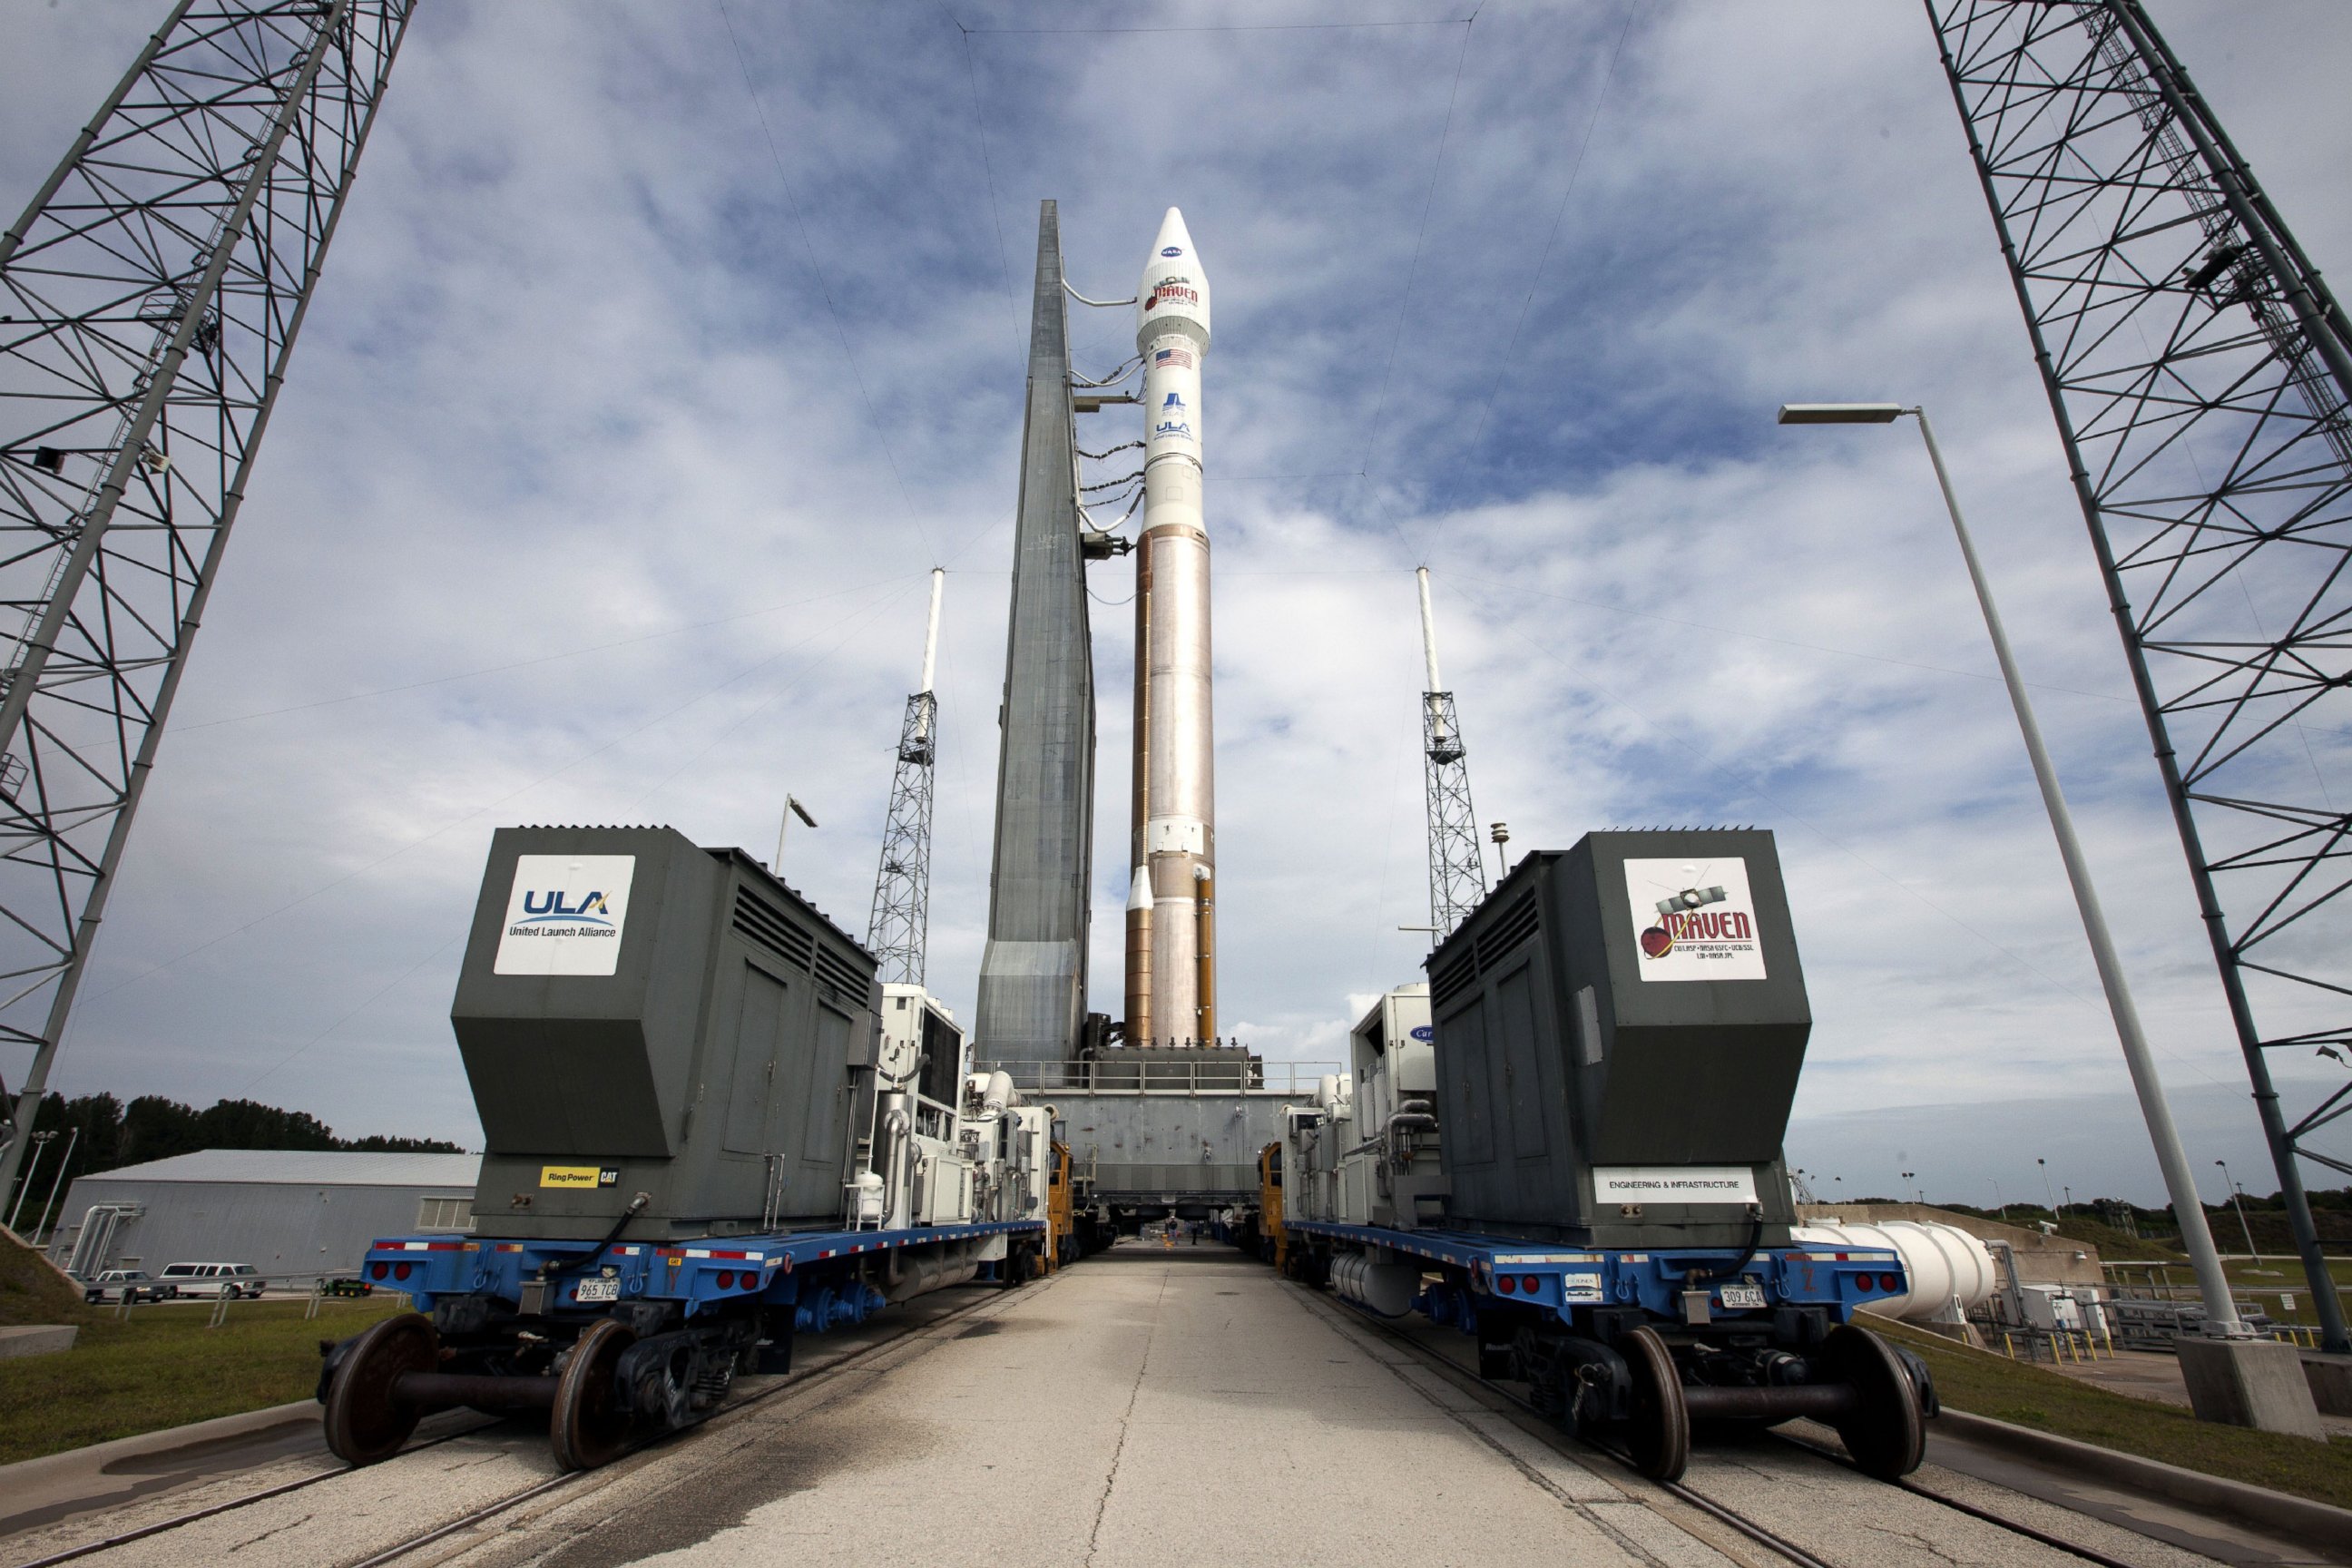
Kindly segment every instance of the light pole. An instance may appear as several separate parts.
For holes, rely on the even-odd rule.
[[[774,868],[775,874],[781,880],[786,834],[791,820],[796,816],[807,826],[814,829],[819,825],[795,796],[788,794],[784,811],[781,817]]]
[[[2250,1266],[2256,1261],[2256,1251],[2242,1205],[2242,1192],[2234,1182],[2228,1170],[2225,1161],[2218,1159],[2214,1162],[2224,1176],[2225,1189],[2234,1206],[2241,1222],[2242,1231],[2245,1240]]]
[[[32,1186],[35,1173],[48,1143],[54,1140],[55,1131],[30,1133],[30,1140],[33,1145],[33,1152],[23,1176],[8,1217],[8,1229],[14,1231],[25,1200]]]
[[[2049,1204],[2054,1220],[2059,1217],[2054,1192],[2052,1187],[2047,1170],[2046,1158],[2037,1157],[2036,1163],[2045,1185],[2045,1197]]]
[[[1904,1171],[1899,1173],[1904,1183],[1907,1184],[1914,1184],[1916,1173],[1910,1171]],[[1914,1187],[1917,1201],[1923,1207],[1925,1203],[1923,1188]]]
[[[1996,1198],[1996,1205],[2002,1220],[2006,1223],[2007,1217],[2005,1202],[2002,1197],[1996,1179],[1988,1177],[1989,1184],[1993,1189]]]
[[[1918,421],[2047,811],[2165,1184],[2182,1226],[2182,1240],[2199,1281],[2207,1335],[2236,1339],[2246,1337],[2210,1231],[2191,1173],[2062,791],[1925,408],[1888,404],[1783,405],[1778,416],[1780,424],[1887,424],[1907,415]]]

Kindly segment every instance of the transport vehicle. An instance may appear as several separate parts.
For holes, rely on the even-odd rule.
[[[876,960],[853,938],[739,848],[702,849],[668,828],[530,827],[495,835],[451,1016],[488,1145],[477,1187],[475,1234],[380,1237],[365,1254],[363,1279],[409,1295],[415,1308],[325,1351],[319,1385],[329,1447],[351,1464],[369,1464],[396,1452],[426,1412],[456,1406],[547,1414],[554,1458],[567,1469],[603,1465],[645,1436],[697,1423],[719,1406],[738,1373],[788,1372],[797,1337],[840,1328],[923,1293],[975,1280],[1014,1286],[1042,1271],[1048,1256],[1053,1165],[1051,1110],[1025,1104],[1005,1073],[968,1073],[969,1046],[949,1011],[915,986],[877,984]]]
[[[160,1301],[168,1298],[169,1289],[138,1269],[107,1269],[84,1284],[83,1295],[86,1302],[94,1304],[111,1300],[137,1302],[141,1300]]]
[[[1895,1251],[1793,1238],[1796,1213],[1780,1147],[1811,1021],[1771,835],[1751,829],[1591,833],[1570,851],[1530,853],[1427,959],[1428,980],[1385,994],[1352,1032],[1350,1072],[1327,1079],[1265,1158],[1270,1199],[1280,1171],[1279,1255],[1288,1273],[1385,1320],[1416,1315],[1475,1338],[1481,1375],[1525,1384],[1532,1404],[1572,1429],[1620,1446],[1652,1477],[1679,1476],[1695,1433],[1811,1417],[1835,1427],[1863,1470],[1891,1480],[1918,1466],[1936,1396],[1925,1363],[1855,1321],[1857,1309],[1908,1289]]]
[[[266,1286],[252,1265],[212,1262],[179,1262],[166,1265],[158,1279],[168,1300],[187,1297],[209,1299],[258,1298]]]

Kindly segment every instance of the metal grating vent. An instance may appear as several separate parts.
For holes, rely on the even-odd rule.
[[[1487,972],[1505,955],[1517,947],[1534,932],[1538,924],[1537,904],[1533,893],[1529,891],[1499,916],[1493,925],[1476,936],[1475,945],[1477,967],[1480,973]]]
[[[1466,950],[1441,971],[1431,973],[1431,989],[1433,1006],[1441,1005],[1470,986],[1475,980],[1478,973],[1475,952]]]
[[[814,945],[810,934],[746,889],[739,888],[732,928],[748,941],[781,957],[796,967],[808,968]]]
[[[839,990],[848,998],[862,1003],[869,994],[872,977],[828,948],[820,947],[815,950],[814,970],[819,980]]]

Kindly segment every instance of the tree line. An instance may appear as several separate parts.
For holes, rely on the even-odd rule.
[[[19,1226],[30,1233],[34,1205],[47,1208],[52,1192],[60,1203],[72,1179],[209,1149],[404,1152],[462,1152],[459,1144],[442,1140],[375,1135],[346,1140],[311,1114],[244,1100],[224,1099],[203,1110],[161,1096],[140,1096],[125,1103],[109,1092],[71,1098],[53,1093],[45,1097],[31,1131],[55,1133],[32,1172]]]

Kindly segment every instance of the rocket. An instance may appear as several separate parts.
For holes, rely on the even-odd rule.
[[[1216,1036],[1213,909],[1214,830],[1209,542],[1203,518],[1202,365],[1211,342],[1209,285],[1180,210],[1169,208],[1142,273],[1136,303],[1146,418],[1143,525],[1133,553],[1137,573],[1131,889],[1127,913],[1126,1038],[1132,1045],[1204,1043]]]

